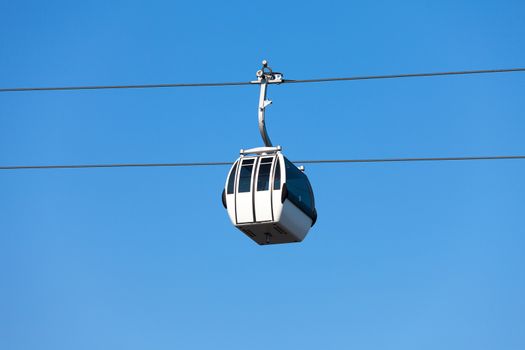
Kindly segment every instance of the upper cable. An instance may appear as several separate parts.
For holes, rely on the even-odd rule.
[[[59,91],[82,90],[96,90],[119,89],[142,89],[165,88],[192,87],[207,87],[230,86],[237,86],[258,84],[261,82],[255,81],[244,81],[240,82],[219,82],[197,83],[178,83],[156,84],[119,85],[72,86],[48,87],[22,87],[0,88],[0,92],[19,92],[42,91]],[[379,75],[356,76],[346,77],[335,77],[308,79],[285,79],[277,84],[317,83],[326,82],[349,81],[385,79],[408,78],[446,76],[483,74],[502,73],[525,72],[525,68],[507,68],[505,69],[469,70],[459,71],[437,72],[418,73]]]

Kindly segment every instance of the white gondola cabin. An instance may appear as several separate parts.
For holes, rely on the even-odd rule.
[[[269,244],[299,242],[303,240],[309,230],[315,223],[317,216],[312,188],[306,175],[282,154],[279,147],[263,147],[240,152],[241,156],[233,165],[228,175],[222,197],[223,203],[233,224],[258,244]]]
[[[222,195],[222,201],[233,224],[258,244],[268,244],[301,242],[317,219],[313,192],[309,181],[304,173],[304,169],[299,169],[282,154],[280,146],[273,147],[266,130],[265,117],[265,110],[272,102],[266,99],[268,84],[279,84],[284,81],[281,73],[273,72],[268,66],[268,62],[264,59],[262,69],[256,72],[257,80],[251,83],[260,85],[259,105],[258,110],[259,128],[265,147],[242,150],[240,156],[230,169]]]

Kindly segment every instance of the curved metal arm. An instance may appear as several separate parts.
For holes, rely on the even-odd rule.
[[[266,147],[272,147],[272,143],[269,137],[266,129],[265,120],[265,108],[273,102],[269,100],[266,100],[267,90],[267,80],[263,77],[260,83],[260,94],[258,112],[258,120],[259,130],[264,143]]]
[[[258,110],[258,119],[259,129],[264,143],[266,147],[272,147],[272,143],[269,137],[266,129],[265,120],[265,108],[273,102],[266,99],[267,94],[267,90],[268,84],[277,83],[283,82],[282,73],[273,72],[271,68],[268,66],[268,62],[265,60],[262,61],[263,66],[261,70],[257,71],[258,80],[254,82],[260,84],[260,94]]]

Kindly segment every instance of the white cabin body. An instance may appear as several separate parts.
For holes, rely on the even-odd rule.
[[[223,193],[223,203],[233,224],[258,244],[268,244],[301,242],[316,221],[317,215],[312,188],[305,174],[294,165],[279,151],[270,153],[261,153],[253,155],[242,155],[233,165],[228,175]]]

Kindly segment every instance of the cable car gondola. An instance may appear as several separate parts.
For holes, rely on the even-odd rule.
[[[234,163],[229,172],[222,195],[222,201],[233,224],[250,238],[259,244],[269,244],[301,242],[318,218],[312,188],[303,167],[298,168],[282,154],[280,146],[273,147],[266,131],[264,117],[265,108],[272,102],[266,99],[267,84],[282,82],[282,75],[278,73],[273,73],[263,60],[263,69],[257,72],[258,82],[261,86],[259,109],[259,127],[265,146],[241,151],[240,156]]]

